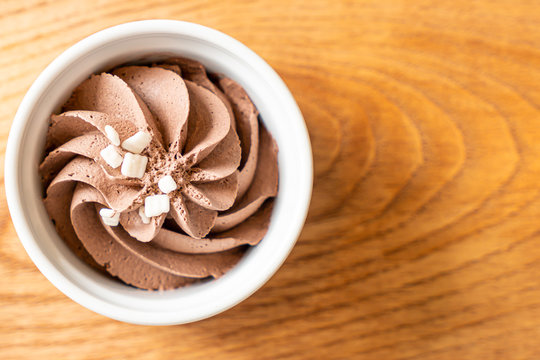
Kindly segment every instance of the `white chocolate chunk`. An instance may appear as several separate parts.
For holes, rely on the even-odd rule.
[[[120,138],[118,133],[112,126],[108,125],[106,125],[104,129],[107,137],[110,140],[113,145],[118,146],[120,145]]]
[[[154,195],[146,197],[145,200],[144,210],[145,214],[148,218],[152,217],[157,216],[164,213],[168,213],[170,209],[169,197],[166,195],[160,194],[162,195]]]
[[[140,154],[151,142],[151,135],[145,132],[139,131],[134,135],[123,141],[121,146],[126,150],[136,154]]]
[[[102,208],[99,213],[102,218],[104,224],[110,226],[117,226],[119,223],[120,213],[118,213],[111,209],[107,208]]]
[[[130,153],[126,153],[122,164],[121,171],[122,175],[129,177],[137,178],[141,179],[144,175],[148,161],[148,157]]]
[[[116,148],[112,145],[108,145],[108,146],[99,152],[101,156],[107,164],[113,168],[117,168],[121,165],[123,160],[122,155],[117,152]]]
[[[102,208],[99,213],[101,217],[108,217],[108,218],[112,217],[117,213],[112,209],[106,208]]]
[[[161,191],[166,194],[167,194],[177,189],[177,185],[171,175],[167,175],[163,177],[158,181],[158,186]]]
[[[140,207],[138,212],[141,219],[144,224],[149,224],[150,222],[150,218],[146,216],[145,212],[145,208],[146,207],[142,206]]]
[[[119,218],[115,217],[111,218],[103,217],[103,222],[105,225],[112,226],[118,226],[119,222]]]

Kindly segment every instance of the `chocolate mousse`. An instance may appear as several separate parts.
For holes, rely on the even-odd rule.
[[[250,246],[255,246],[262,240],[269,226],[273,203],[278,187],[277,145],[258,117],[258,111],[243,88],[232,80],[221,75],[208,74],[202,64],[186,58],[174,58],[145,66],[123,66],[92,76],[77,87],[63,107],[61,114],[52,114],[46,140],[45,157],[39,169],[45,194],[44,201],[46,209],[60,236],[74,253],[89,265],[132,286],[148,290],[176,288],[206,279],[218,278],[234,266]]]

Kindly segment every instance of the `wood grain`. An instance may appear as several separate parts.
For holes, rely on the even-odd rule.
[[[39,1],[3,0],[0,4],[0,148],[2,169],[8,131],[19,102],[40,71],[65,48],[95,31],[133,19],[166,18],[193,21],[222,30],[250,46],[278,71],[294,94],[305,117],[314,149],[315,179],[313,199],[307,224],[290,258],[266,286],[242,304],[214,318],[189,325],[153,328],[118,323],[90,312],[65,297],[39,273],[22,248],[10,222],[3,190],[0,195],[0,358],[245,359],[540,359],[540,70],[540,4],[536,1],[497,0],[409,1],[298,1]]]

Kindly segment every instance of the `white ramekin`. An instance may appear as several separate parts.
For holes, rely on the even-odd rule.
[[[31,87],[20,105],[9,134],[5,163],[5,184],[9,208],[16,231],[28,254],[39,269],[59,290],[84,307],[111,318],[130,323],[153,325],[179,324],[200,320],[217,314],[244,300],[264,284],[278,269],[292,249],[304,223],[310,201],[312,185],[312,160],[309,138],[302,116],[294,99],[284,83],[268,64],[244,45],[223,33],[197,24],[167,20],[148,20],[123,24],[99,32],[77,43],[59,56],[43,71]],[[59,108],[76,86],[91,74],[111,66],[157,53],[166,53],[180,55],[199,60],[212,71],[223,73],[240,83],[246,90],[259,110],[263,121],[278,143],[279,149],[279,191],[268,233],[261,243],[250,250],[237,266],[220,279],[180,289],[162,292],[152,292],[136,289],[98,274],[83,263],[69,250],[57,234],[48,217],[42,203],[37,167],[42,155],[48,119],[51,113]]]

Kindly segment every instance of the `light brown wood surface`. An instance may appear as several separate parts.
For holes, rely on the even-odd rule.
[[[408,1],[288,1],[43,1],[1,0],[0,5],[0,145],[2,171],[8,131],[19,102],[34,79],[54,57],[81,38],[109,26],[136,19],[167,18],[197,22],[224,31],[248,45],[271,64],[289,85],[305,117],[313,145],[315,172],[313,199],[307,223],[294,251],[277,274],[251,298],[219,316],[193,324],[169,327],[144,327],[120,323],[90,312],[62,295],[37,270],[21,246],[10,221],[3,189],[0,194],[0,359],[106,359],[418,359],[540,359],[540,5],[539,1],[498,0]]]

